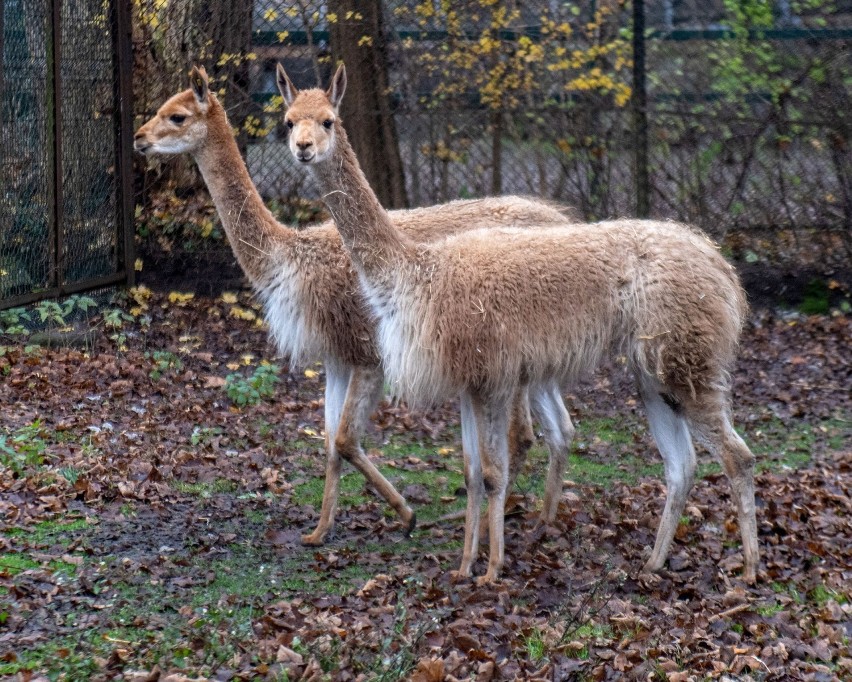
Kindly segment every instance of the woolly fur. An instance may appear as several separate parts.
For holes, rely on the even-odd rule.
[[[359,287],[357,277],[335,227],[330,221],[298,231],[278,223],[262,202],[239,153],[225,111],[212,93],[206,93],[207,106],[200,106],[192,88],[171,98],[136,134],[137,148],[162,153],[188,152],[194,155],[209,189],[235,255],[261,298],[272,336],[280,352],[298,366],[319,358],[352,366],[376,367],[379,363],[375,327]],[[396,228],[416,241],[439,239],[456,232],[489,225],[538,224],[564,224],[571,216],[563,210],[547,203],[519,197],[505,197],[488,199],[457,201],[435,207],[390,212]],[[174,113],[188,117],[181,128],[171,124],[170,118]]]

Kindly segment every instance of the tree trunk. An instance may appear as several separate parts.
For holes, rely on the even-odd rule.
[[[224,105],[234,128],[239,131],[236,139],[243,155],[249,137],[243,125],[253,106],[250,93],[249,62],[244,58],[251,50],[253,0],[234,0],[228,3],[199,0],[183,0],[159,5],[153,0],[141,0],[144,11],[157,16],[162,26],[166,27],[163,40],[156,40],[149,25],[142,21],[139,11],[134,12],[134,79],[136,83],[146,82],[145,92],[137,92],[137,102],[146,109],[145,116],[151,115],[168,98],[187,87],[187,75],[192,65],[204,66],[210,75],[212,91],[225,90]],[[149,173],[145,182],[145,191],[151,191],[167,183],[173,183],[183,191],[202,190],[204,184],[196,165],[185,155],[168,161],[155,178]]]
[[[233,0],[229,2],[199,2],[198,15],[199,24],[204,27],[204,38],[209,41],[214,52],[213,59],[207,68],[209,74],[217,83],[217,87],[224,87],[226,94],[225,104],[231,124],[239,130],[236,140],[243,156],[248,139],[248,135],[243,126],[245,120],[252,112],[255,106],[251,99],[249,65],[245,57],[251,50],[253,0]],[[234,55],[243,58],[238,60],[230,59],[218,60],[219,55]]]
[[[328,13],[337,15],[337,20],[330,24],[330,40],[334,62],[342,60],[346,65],[349,86],[342,105],[342,115],[350,140],[368,180],[385,208],[403,208],[408,206],[403,169],[389,88],[388,60],[383,23],[383,4],[381,0],[329,0]]]

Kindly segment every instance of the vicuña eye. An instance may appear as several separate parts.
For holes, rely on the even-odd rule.
[[[169,120],[176,125],[181,125],[185,121],[186,117],[185,115],[175,114],[169,117]]]
[[[294,125],[293,121],[291,120],[286,120],[286,124],[288,128],[288,129],[292,129]]]
[[[333,121],[330,119],[326,119],[322,124],[326,129],[330,129],[333,125]]]

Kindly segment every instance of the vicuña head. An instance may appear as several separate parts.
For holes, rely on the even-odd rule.
[[[134,139],[134,149],[146,155],[154,153],[173,155],[183,153],[196,153],[208,140],[210,132],[208,122],[209,117],[218,117],[226,121],[224,110],[216,98],[209,90],[208,77],[204,68],[194,66],[190,73],[190,88],[172,97],[157,111],[156,115],[142,126],[136,133]]]
[[[325,92],[318,88],[300,91],[294,86],[282,66],[277,64],[277,84],[287,107],[285,123],[290,130],[289,143],[293,155],[301,162],[307,164],[325,161],[333,147],[336,135],[341,134],[338,125],[338,108],[344,94],[347,82],[344,64],[339,66],[333,78],[329,89]],[[293,107],[298,95],[299,103]]]

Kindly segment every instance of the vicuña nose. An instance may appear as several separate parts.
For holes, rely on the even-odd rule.
[[[298,148],[304,151],[308,148],[312,146],[312,141],[298,141],[297,144]]]
[[[144,137],[144,133],[140,132],[142,131],[137,131],[134,135],[134,140],[139,140]]]

